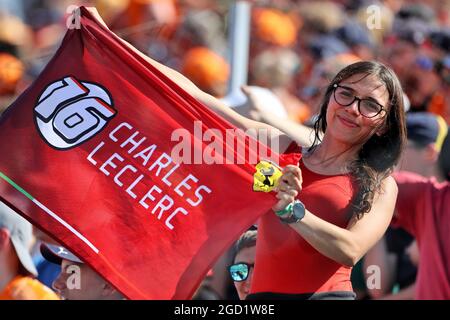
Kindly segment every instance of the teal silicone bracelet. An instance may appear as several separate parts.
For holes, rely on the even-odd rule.
[[[276,211],[275,214],[278,216],[282,216],[288,213],[291,213],[292,212],[294,203],[292,203],[288,204],[283,210]]]

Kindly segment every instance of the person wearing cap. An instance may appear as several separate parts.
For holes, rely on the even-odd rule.
[[[410,170],[395,173],[394,177],[399,189],[393,225],[397,227],[402,227],[416,238],[420,258],[414,296],[415,299],[450,299],[450,245],[450,180],[448,164],[446,169],[443,165],[445,157],[449,158],[450,146],[447,127],[441,118],[425,113],[408,114],[407,121],[408,136],[409,141],[400,166],[401,170]]]
[[[0,202],[0,300],[59,300],[59,297],[52,291],[36,279],[37,271],[33,263],[29,249],[32,241],[32,227],[28,222],[12,210],[2,202]]]
[[[61,265],[61,271],[59,275],[53,283],[53,289],[58,292],[62,299],[67,300],[124,300],[123,295],[119,292],[101,276],[67,249],[61,246],[46,243],[42,243],[40,248],[42,255],[48,260],[53,263]]]
[[[400,169],[403,171],[408,171],[416,173],[426,177],[434,176],[440,180],[444,180],[439,171],[438,166],[438,160],[441,149],[448,130],[447,124],[443,118],[434,114],[427,112],[415,112],[407,114],[406,121],[408,137],[408,141],[400,162]]]
[[[402,171],[395,173],[394,177],[399,187],[399,196],[397,202],[397,208],[403,208],[410,204],[415,210],[424,209],[430,214],[431,207],[423,208],[422,198],[411,198],[407,195],[413,191],[415,180],[422,176],[428,178],[435,177],[442,181],[438,166],[438,160],[447,131],[447,126],[444,120],[440,117],[428,112],[407,113],[406,121],[408,141],[402,156],[399,167]],[[415,298],[417,268],[409,252],[415,252],[416,244],[415,240],[411,233],[409,228],[405,231],[402,224],[396,223],[394,217],[394,223],[388,230],[385,235],[366,255],[364,262],[367,267],[371,265],[379,265],[384,276],[380,288],[369,290],[369,294],[375,299],[411,299]],[[401,289],[394,294],[389,293],[395,284]],[[417,184],[419,191],[422,184]],[[370,278],[370,273],[365,275]]]
[[[225,96],[227,83],[230,71],[229,66],[225,59],[211,50],[205,47],[195,47],[186,52],[182,65],[182,72],[185,74],[196,84],[203,90],[217,97]]]

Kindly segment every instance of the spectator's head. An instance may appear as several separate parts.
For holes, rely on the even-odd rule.
[[[356,154],[356,159],[348,166],[360,188],[352,202],[353,212],[360,216],[370,210],[374,195],[381,186],[381,181],[389,176],[400,157],[403,147],[406,142],[406,134],[403,93],[400,82],[392,70],[379,62],[369,61],[360,61],[350,65],[340,71],[328,86],[321,104],[319,116],[314,126],[316,134],[314,147],[322,140],[322,133],[324,133],[323,140],[330,139],[344,145],[347,151],[352,149]]]
[[[237,242],[235,248],[235,253],[233,259],[233,264],[228,267],[229,272],[238,293],[240,300],[244,300],[248,294],[250,289],[255,259],[256,249],[256,244],[257,230],[249,230],[243,234]]]
[[[53,263],[61,265],[61,271],[59,275],[55,280],[53,284],[53,289],[60,295],[62,299],[71,300],[120,300],[124,298],[113,286],[91,268],[64,247],[48,244],[42,244],[40,249],[43,256],[48,260]]]
[[[374,55],[374,51],[375,47],[371,35],[366,27],[360,24],[355,21],[351,20],[341,27],[336,30],[335,33],[337,37],[345,42],[347,46],[351,48],[354,54],[355,54],[363,60],[368,60],[372,59]]]
[[[184,58],[182,69],[183,74],[203,90],[217,97],[225,95],[230,71],[227,62],[222,57],[205,47],[196,47],[187,52]]]
[[[415,3],[411,4],[407,4],[402,7],[396,14],[396,18],[402,21],[412,21],[410,20],[425,22],[423,23],[431,24],[435,22],[435,14],[433,10],[429,5],[420,3]]]
[[[411,110],[420,111],[430,111],[434,102],[433,97],[442,84],[441,76],[436,72],[435,63],[431,57],[423,54],[417,54],[415,57],[411,65],[409,65],[409,69],[405,74],[404,72],[403,84],[405,92],[410,100],[411,104]]]
[[[254,82],[258,85],[269,88],[288,87],[292,82],[293,77],[300,67],[300,59],[294,51],[282,48],[278,48],[273,50],[267,50],[263,51],[258,55],[255,58],[252,64],[252,74]]]
[[[305,1],[300,4],[299,7],[300,14],[304,22],[304,31],[311,34],[327,34],[340,27],[343,25],[345,19],[345,15],[341,7],[337,4],[330,1]]]
[[[448,28],[442,28],[434,30],[430,33],[429,38],[431,43],[434,47],[446,54],[450,53],[450,28],[446,27]]]
[[[24,66],[21,61],[12,55],[7,53],[0,53],[0,96],[5,95],[11,95],[15,93],[17,85],[21,79],[24,73]]]
[[[427,112],[415,112],[407,114],[406,121],[408,140],[406,147],[404,151],[400,165],[401,170],[409,171],[426,176],[437,175],[437,165],[440,152],[446,135],[448,130],[445,122],[440,116]]]
[[[18,18],[14,16],[5,15],[0,12],[0,48],[7,52],[17,56],[19,49],[29,49],[29,47],[33,42],[33,36],[32,31],[29,26],[25,24]]]
[[[369,1],[366,6],[361,6],[356,13],[355,17],[360,24],[368,27],[368,32],[370,32],[372,38],[377,45],[382,45],[383,41],[387,35],[391,32],[394,20],[394,14],[392,9],[387,6],[387,3],[381,4],[381,2],[376,4],[374,7]],[[374,14],[376,14],[376,19],[374,19]]]
[[[278,10],[265,8],[263,9],[255,9],[253,16],[254,20],[253,22],[256,39],[262,41],[267,44],[283,47],[287,47],[295,45],[297,38],[298,27],[292,17]]]
[[[19,275],[28,275],[37,276],[37,271],[33,263],[30,251],[30,247],[32,243],[32,226],[26,220],[16,213],[2,202],[0,202],[0,280],[4,280],[7,281],[12,279],[1,279],[4,277],[13,277]]]
[[[350,51],[349,47],[342,41],[336,37],[332,35],[321,35],[311,39],[309,43],[309,48],[315,58],[319,60],[324,59],[330,58],[340,54],[346,53]]]

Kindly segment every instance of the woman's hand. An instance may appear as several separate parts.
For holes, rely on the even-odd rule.
[[[283,169],[283,175],[280,177],[278,185],[276,188],[277,192],[277,197],[279,200],[276,205],[271,208],[276,212],[285,209],[287,205],[295,201],[295,200],[302,188],[302,175],[299,166],[289,165]]]

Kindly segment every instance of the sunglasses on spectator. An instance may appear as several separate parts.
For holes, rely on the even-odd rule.
[[[233,281],[237,282],[241,282],[246,280],[248,277],[251,268],[254,267],[254,264],[250,264],[242,262],[238,262],[229,266],[228,269],[230,275]]]

